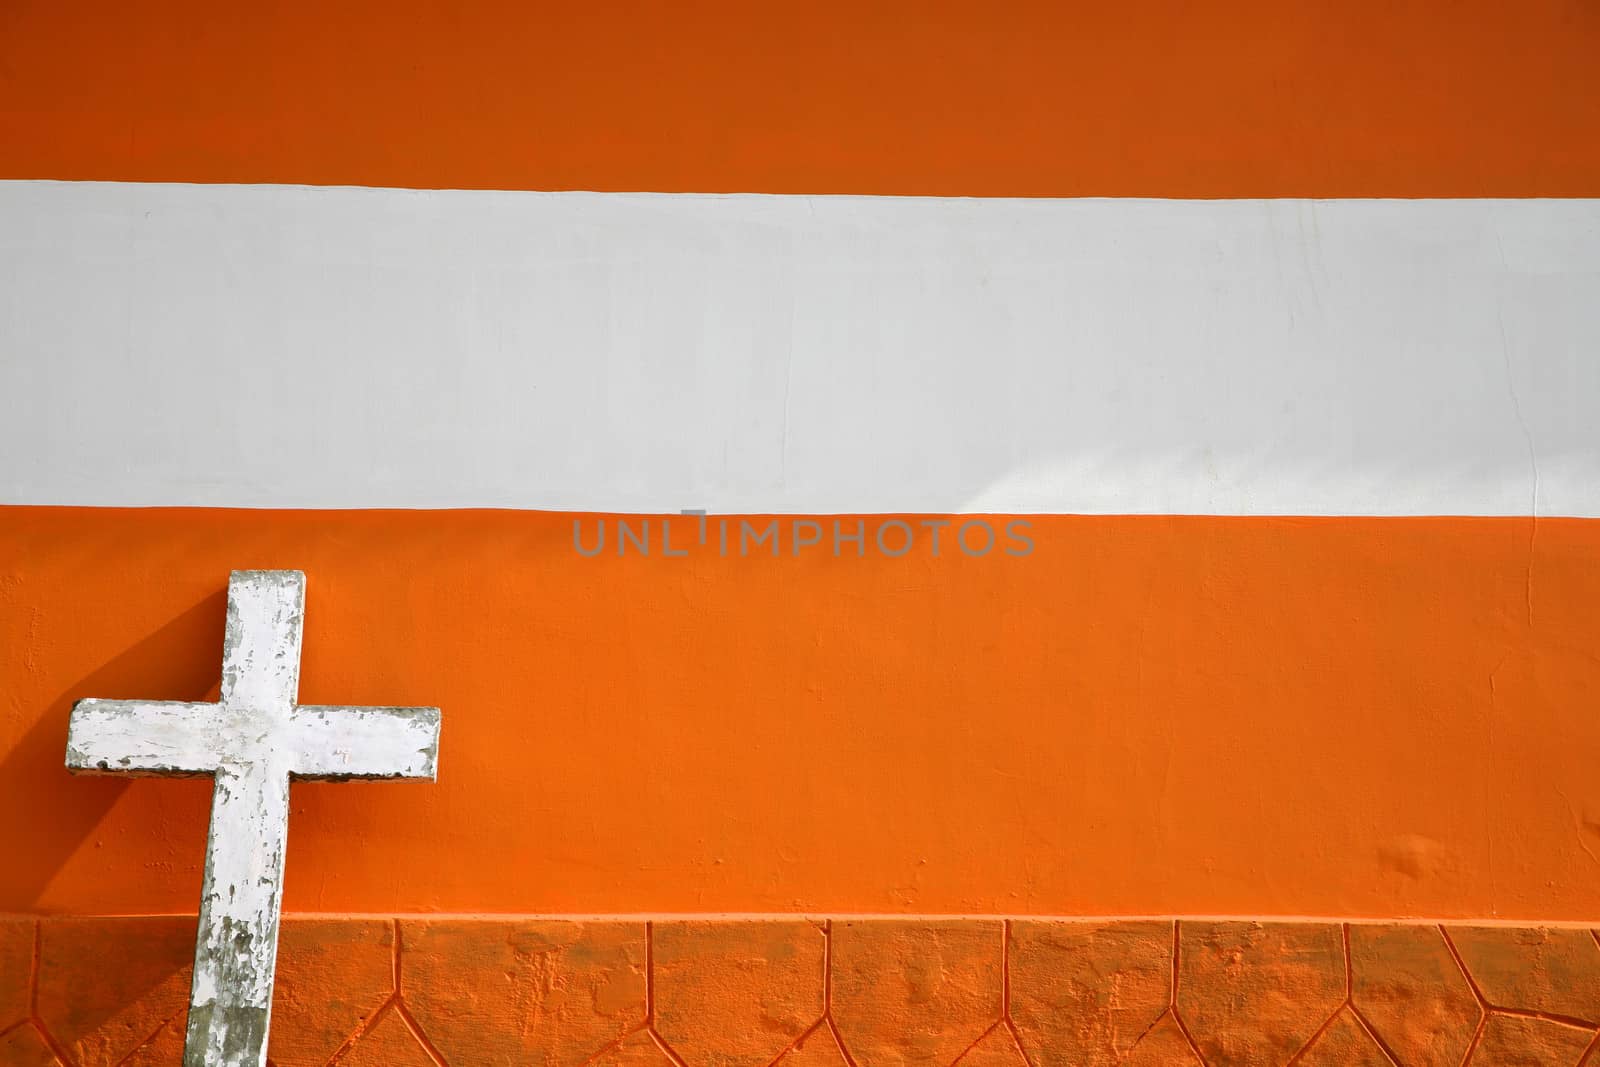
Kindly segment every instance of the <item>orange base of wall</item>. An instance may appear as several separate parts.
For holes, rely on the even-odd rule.
[[[275,1067],[450,1067],[595,1065],[853,1067],[881,1063],[1017,1067],[1139,1065],[1600,1064],[1600,938],[1585,928],[1362,923],[1126,920],[772,918],[728,920],[316,917],[284,921],[270,1056]],[[0,917],[0,1064],[153,1065],[180,1063],[194,919],[185,917]]]

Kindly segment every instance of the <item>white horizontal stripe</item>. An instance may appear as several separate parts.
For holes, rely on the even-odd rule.
[[[1269,514],[1600,514],[1600,200],[1293,201],[1007,200],[513,193],[15,182],[0,184],[0,499],[11,503],[281,506],[494,506],[621,511],[795,512],[950,511]]]

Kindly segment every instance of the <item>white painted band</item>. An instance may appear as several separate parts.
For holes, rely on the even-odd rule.
[[[0,182],[0,502],[37,504],[424,507],[481,506],[671,512],[1106,512],[1110,513],[1600,515],[1600,200],[1296,201],[1007,200],[449,192],[285,187]]]

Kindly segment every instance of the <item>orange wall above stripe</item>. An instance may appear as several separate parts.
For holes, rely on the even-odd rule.
[[[304,911],[972,913],[1405,916],[1586,920],[1600,912],[1600,778],[1593,772],[1600,743],[1600,521],[1504,519],[1030,517],[1031,554],[970,557],[953,550],[833,557],[831,545],[740,556],[651,554],[576,555],[571,524],[599,517],[530,512],[309,512],[7,508],[0,523],[0,912],[185,912],[197,897],[210,791],[207,781],[73,779],[62,767],[69,705],[82,696],[215,700],[228,569],[296,566],[309,575],[301,699],[312,703],[439,704],[444,717],[438,784],[299,784],[294,791],[286,907]],[[674,544],[690,544],[694,520],[676,517]]]
[[[1600,8],[1589,0],[1294,3],[1242,0],[1225,3],[809,3],[308,3],[230,5],[188,0],[133,4],[24,1],[0,6],[0,177],[482,188],[1051,196],[1267,197],[1594,196],[1600,191]]]

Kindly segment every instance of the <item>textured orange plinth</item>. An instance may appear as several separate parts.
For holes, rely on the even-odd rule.
[[[271,1047],[274,1067],[581,1067],[590,1063],[679,1067],[854,1067],[882,1063],[936,1067],[1307,1064],[1316,1067],[1600,1064],[1600,937],[1591,929],[1384,923],[910,918],[593,919],[317,917],[284,921]],[[174,1065],[180,1057],[194,920],[174,917],[0,919],[0,1065]]]

